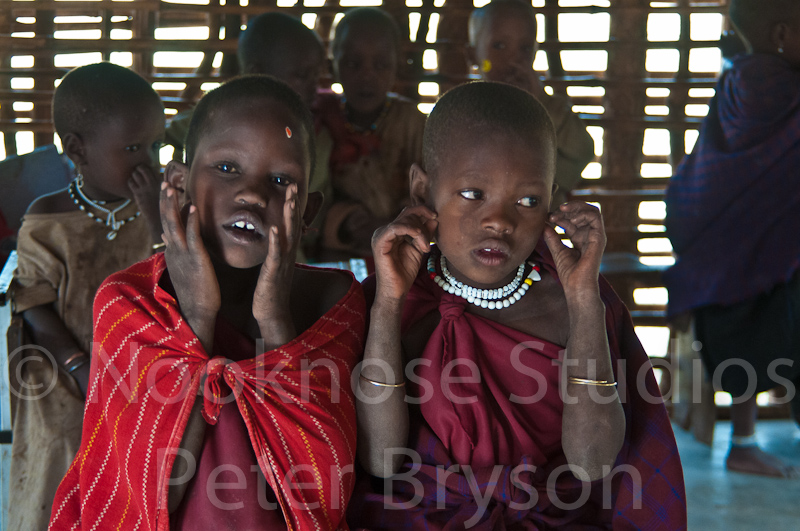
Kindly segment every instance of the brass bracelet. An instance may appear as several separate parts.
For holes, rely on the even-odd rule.
[[[613,387],[617,386],[617,381],[597,380],[588,379],[573,377],[568,377],[568,383],[571,383],[581,385],[591,385],[603,387]]]
[[[161,243],[153,244],[152,246],[152,250],[157,251],[161,249],[166,247],[166,243],[162,242]]]
[[[398,388],[406,386],[406,381],[396,384],[391,384],[380,382],[370,379],[366,377],[362,374],[359,374],[360,379],[373,385],[379,387]]]

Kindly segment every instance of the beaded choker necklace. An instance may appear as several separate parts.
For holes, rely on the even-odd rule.
[[[534,282],[541,280],[539,265],[531,264],[531,272],[523,279],[526,263],[521,264],[514,279],[508,284],[500,288],[485,290],[472,287],[457,280],[448,270],[444,256],[439,257],[443,278],[436,273],[434,257],[430,254],[427,264],[427,268],[431,279],[445,291],[465,299],[470,303],[482,308],[495,309],[507,308],[520,300]]]
[[[88,217],[99,223],[104,224],[112,230],[105,235],[108,240],[112,240],[116,238],[118,232],[123,225],[136,219],[140,214],[138,210],[135,214],[126,219],[116,221],[116,214],[126,207],[132,202],[128,199],[120,205],[112,210],[103,206],[107,202],[93,200],[86,196],[82,189],[83,181],[82,176],[79,176],[69,184],[68,191],[70,196],[79,209],[87,214]],[[101,219],[85,207],[89,206],[105,214],[106,220]]]

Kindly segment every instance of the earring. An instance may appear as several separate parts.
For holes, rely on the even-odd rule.
[[[780,46],[779,46],[777,51],[778,51],[779,55],[780,54],[784,53],[784,49],[782,45]]]

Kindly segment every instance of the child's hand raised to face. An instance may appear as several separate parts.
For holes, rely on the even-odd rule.
[[[424,206],[420,205],[404,209],[398,217],[390,224],[377,230],[373,235],[372,246],[376,270],[377,284],[376,298],[383,298],[393,300],[401,300],[406,296],[418,273],[423,257],[430,249],[430,242],[438,223],[437,214]]]
[[[581,201],[572,201],[561,205],[549,216],[548,222],[563,228],[567,237],[572,241],[574,247],[570,248],[561,243],[561,238],[551,226],[545,227],[544,234],[545,241],[553,257],[560,280],[568,300],[598,293],[599,288],[598,281],[600,265],[606,243],[606,236],[602,216],[597,208]]]
[[[178,200],[179,190],[165,181],[161,186],[160,212],[163,229],[163,239],[166,244],[165,257],[170,276],[182,313],[204,347],[209,353],[213,339],[214,324],[221,305],[221,298],[219,285],[211,259],[202,241],[198,217],[195,206],[191,205],[184,225]]]
[[[160,211],[159,187],[161,180],[160,175],[149,166],[145,164],[137,165],[128,181],[128,185],[134,197],[134,199],[148,226],[152,235],[154,244],[159,242],[162,231],[162,227]]]
[[[302,231],[302,218],[298,202],[298,184],[292,184],[287,187],[283,211],[283,225],[269,227],[269,247],[266,259],[262,266],[253,299],[253,315],[258,323],[261,334],[267,343],[266,347],[284,345],[296,336],[290,310],[290,296],[297,249]]]

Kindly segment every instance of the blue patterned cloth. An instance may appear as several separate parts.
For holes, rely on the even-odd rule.
[[[676,264],[665,273],[664,279],[669,291],[669,315],[674,316],[692,309],[715,304],[728,305],[749,299],[789,280],[800,267],[800,138],[800,73],[780,57],[766,54],[734,57],[731,68],[723,74],[692,154],[686,157],[671,180],[667,192],[667,232],[677,256]]]

